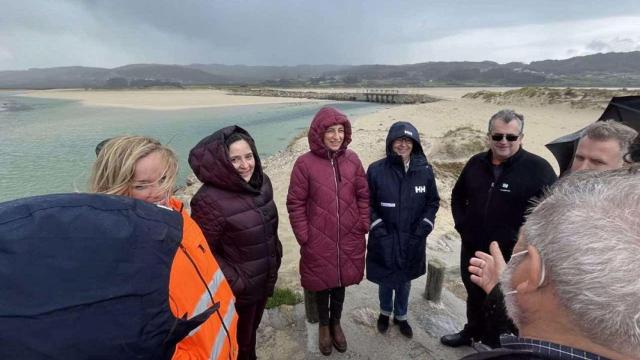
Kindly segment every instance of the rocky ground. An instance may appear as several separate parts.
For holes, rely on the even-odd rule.
[[[464,310],[465,306],[462,300],[445,289],[440,302],[434,303],[423,298],[425,283],[425,276],[411,283],[412,287],[409,310],[409,323],[413,326],[414,335],[412,339],[407,339],[401,334],[396,326],[391,326],[386,334],[380,334],[375,327],[378,314],[377,287],[372,283],[365,281],[357,286],[348,287],[342,319],[343,326],[348,342],[348,351],[341,354],[334,350],[330,358],[339,359],[386,359],[390,360],[411,359],[457,359],[475,350],[468,347],[453,349],[441,345],[438,339],[443,334],[457,331],[465,323]],[[267,310],[258,331],[258,358],[263,359],[326,359],[317,349],[317,341],[318,325],[306,322],[303,303],[296,306],[283,306],[277,309]]]

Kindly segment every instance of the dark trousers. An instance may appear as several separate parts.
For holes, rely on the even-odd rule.
[[[257,302],[244,305],[236,305],[236,310],[238,314],[237,335],[237,339],[239,350],[237,360],[256,360],[256,332],[260,323],[266,304],[267,300],[265,297],[265,299]]]
[[[483,312],[483,307],[486,297],[485,292],[478,286],[473,283],[470,278],[470,274],[468,270],[469,260],[473,257],[476,250],[467,248],[463,245],[461,252],[460,265],[461,277],[467,293],[466,311],[467,323],[465,326],[464,331],[477,341],[481,337],[483,329],[485,328]]]
[[[316,292],[316,303],[318,311],[320,325],[329,325],[331,321],[340,320],[345,296],[345,287],[339,287]]]

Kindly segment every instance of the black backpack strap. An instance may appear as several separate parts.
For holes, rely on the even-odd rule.
[[[175,318],[175,322],[163,343],[164,348],[162,353],[167,355],[168,359],[172,357],[175,350],[175,346],[183,339],[188,336],[190,332],[196,329],[206,321],[216,312],[220,309],[220,302],[216,302],[210,307],[201,313],[189,319],[185,317],[181,318]]]

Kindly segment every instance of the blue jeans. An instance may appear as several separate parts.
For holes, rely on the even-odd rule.
[[[389,316],[393,313],[395,319],[402,321],[407,319],[408,304],[411,282],[409,281],[395,287],[391,287],[382,285],[379,285],[379,291],[380,313],[384,315]],[[393,293],[395,290],[395,300],[393,297]]]

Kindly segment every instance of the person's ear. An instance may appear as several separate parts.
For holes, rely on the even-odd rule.
[[[520,135],[520,139],[518,140],[522,141],[524,137],[524,133],[521,133]]]
[[[543,284],[544,278],[544,271],[540,254],[536,248],[528,244],[527,248],[528,252],[526,257],[519,266],[525,280],[516,286],[518,293],[529,293],[537,291]]]

